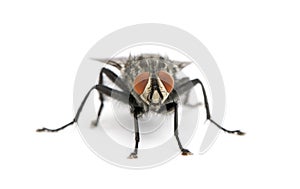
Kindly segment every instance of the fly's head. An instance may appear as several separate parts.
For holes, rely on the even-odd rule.
[[[134,80],[133,84],[133,88],[134,90],[145,103],[150,106],[159,106],[164,103],[164,102],[168,97],[174,87],[174,80],[173,78],[168,72],[164,71],[158,71],[157,73],[143,72],[138,75],[137,76]]]

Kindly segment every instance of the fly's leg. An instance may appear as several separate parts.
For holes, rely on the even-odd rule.
[[[138,152],[138,146],[140,139],[139,132],[139,128],[138,121],[137,112],[134,112],[134,123],[135,139],[135,144],[134,151],[127,157],[130,159],[135,159],[139,156],[137,156]]]
[[[88,92],[81,103],[79,109],[78,109],[76,114],[73,120],[69,123],[63,126],[56,129],[49,129],[44,127],[44,128],[39,129],[35,130],[38,132],[42,132],[46,131],[51,132],[56,132],[66,128],[67,127],[75,123],[78,119],[84,105],[88,97],[94,88],[95,90],[96,88],[96,86],[93,86]]]
[[[178,144],[179,148],[184,156],[190,155],[194,155],[190,151],[184,148],[183,147],[180,140],[179,136],[178,127],[178,102],[177,104],[178,98],[178,94],[176,92],[172,92],[169,97],[171,98],[167,99],[170,101],[166,104],[165,105],[167,111],[170,112],[174,112],[174,135]]]
[[[113,82],[119,87],[123,90],[127,92],[128,92],[128,89],[124,82],[113,72],[110,70],[106,68],[102,68],[102,69],[99,75],[99,85],[103,85],[103,74],[104,74]],[[95,120],[91,123],[95,126],[99,125],[98,124],[101,113],[104,106],[104,100],[103,95],[101,91],[99,91],[99,94],[100,106],[98,111],[96,120]]]
[[[192,153],[188,150],[184,148],[183,147],[179,138],[178,125],[178,105],[175,101],[173,104],[172,102],[172,105],[174,109],[174,134],[177,141],[179,147],[182,153],[182,155],[188,156],[186,155],[190,155],[194,154]]]
[[[191,108],[196,107],[202,105],[202,103],[200,102],[193,104],[189,103],[190,93],[192,91],[188,90],[184,97],[183,104],[188,107],[193,107]],[[184,77],[182,78],[178,81],[175,83],[177,83],[175,87],[175,90],[178,86],[182,86],[181,85],[186,83],[191,80],[187,77]]]
[[[224,128],[217,123],[211,118],[208,101],[207,99],[207,95],[203,84],[199,79],[196,79],[189,81],[183,84],[182,84],[176,88],[176,93],[177,91],[178,95],[182,94],[194,87],[195,85],[200,84],[201,86],[204,98],[204,102],[206,111],[207,120],[209,120],[216,126],[220,129],[228,133],[240,135],[244,135],[245,133],[239,130],[228,130]]]
[[[74,124],[76,121],[73,119],[71,122],[63,126],[56,129],[51,129],[43,127],[44,128],[38,129],[35,131],[37,132],[57,132],[64,129],[69,126]]]
[[[200,102],[193,104],[189,103],[190,92],[192,91],[188,91],[183,102],[184,105],[189,107],[193,107],[191,108],[196,107],[202,105],[202,103]]]
[[[130,159],[136,159],[138,156],[138,147],[140,139],[139,127],[138,120],[138,116],[144,113],[143,108],[139,105],[134,97],[130,93],[129,99],[129,103],[132,114],[133,112],[134,119],[134,123],[135,141],[135,146],[133,152],[127,157]]]
[[[96,85],[92,87],[85,96],[79,107],[75,116],[73,120],[69,123],[63,126],[56,129],[43,128],[35,130],[38,132],[46,132],[44,131],[51,132],[56,132],[62,130],[71,125],[77,122],[79,118],[81,112],[92,90],[96,89],[102,93],[106,95],[110,96],[118,100],[123,102],[128,103],[128,93],[115,90],[105,86],[101,85]]]

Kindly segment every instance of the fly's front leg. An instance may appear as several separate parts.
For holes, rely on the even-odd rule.
[[[135,140],[135,144],[133,152],[127,157],[130,159],[136,159],[138,156],[138,147],[140,140],[139,126],[138,121],[138,117],[142,114],[144,113],[143,109],[137,102],[133,95],[130,95],[129,98],[129,103],[131,111],[132,114],[133,112],[134,120],[134,128]]]
[[[134,112],[134,124],[135,140],[135,144],[134,151],[130,154],[128,158],[130,159],[134,159],[138,157],[138,147],[140,139],[139,129],[138,120],[138,116],[137,112]]]
[[[106,68],[102,68],[102,69],[99,75],[99,85],[103,85],[103,74],[104,74],[113,82],[124,91],[127,92],[128,92],[128,89],[124,82],[113,72],[110,70]],[[100,106],[98,111],[96,120],[91,123],[95,126],[99,125],[98,124],[99,120],[102,110],[104,106],[104,99],[103,95],[101,91],[99,91],[99,94]]]
[[[188,150],[184,148],[183,147],[179,138],[178,125],[178,104],[175,102],[171,104],[171,108],[174,108],[174,134],[177,141],[179,147],[182,153],[182,155],[188,156],[186,155],[190,155],[194,154],[192,153]]]

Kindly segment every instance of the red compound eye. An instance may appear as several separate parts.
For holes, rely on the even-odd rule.
[[[158,74],[159,79],[160,79],[168,93],[170,93],[174,87],[174,80],[172,76],[166,72],[162,71],[159,71]]]
[[[140,74],[135,78],[134,83],[134,89],[137,94],[141,95],[143,92],[148,82],[150,74],[149,72],[144,72]]]

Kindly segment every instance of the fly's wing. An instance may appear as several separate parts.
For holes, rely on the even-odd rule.
[[[173,61],[174,67],[175,70],[173,71],[177,72],[181,70],[193,62],[181,61]]]
[[[117,69],[122,70],[124,67],[128,59],[129,58],[124,57],[121,57],[117,58],[111,58],[113,59],[105,58],[92,58],[92,60],[98,61],[104,63],[106,63],[117,68]]]

